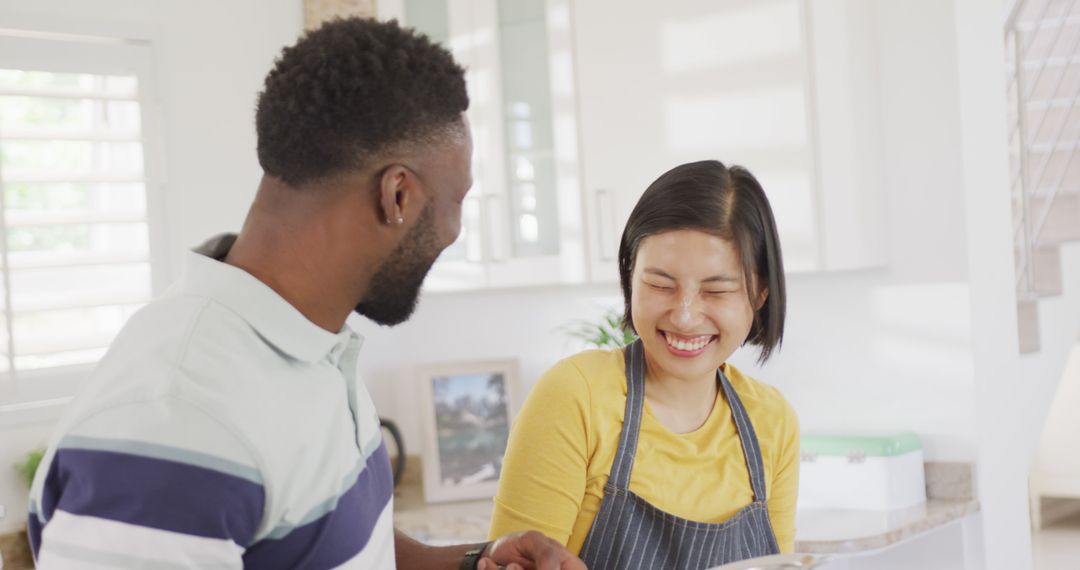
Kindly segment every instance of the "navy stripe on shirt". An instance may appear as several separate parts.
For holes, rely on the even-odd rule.
[[[336,567],[350,560],[366,547],[380,516],[393,496],[393,480],[385,444],[381,444],[367,460],[355,483],[341,496],[332,510],[309,523],[296,527],[279,539],[264,539],[253,545],[243,556],[245,568],[272,569],[282,568],[297,569],[323,569]]]
[[[43,524],[36,512],[31,512],[29,516],[27,527],[27,531],[34,558],[37,559],[40,551],[42,530],[43,530]]]
[[[263,486],[241,477],[206,468],[168,460],[112,451],[60,447],[56,452],[44,483],[41,502],[41,514],[47,523],[57,508],[76,515],[90,516],[152,528],[208,538],[228,539],[242,546],[251,545],[263,513],[265,494]],[[41,529],[32,514],[30,528],[32,542],[39,546]]]

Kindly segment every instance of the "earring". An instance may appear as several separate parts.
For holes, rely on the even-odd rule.
[[[402,217],[398,217],[396,220],[397,224],[401,224],[404,222],[404,218]]]

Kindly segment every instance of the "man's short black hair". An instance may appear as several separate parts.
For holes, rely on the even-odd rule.
[[[362,168],[369,157],[396,144],[427,140],[461,125],[461,114],[469,107],[463,70],[448,51],[421,34],[398,25],[396,21],[382,22],[371,19],[350,18],[333,20],[304,35],[294,46],[285,48],[266,78],[264,91],[258,97],[256,119],[259,161],[265,173],[295,186],[329,177],[346,170]]]

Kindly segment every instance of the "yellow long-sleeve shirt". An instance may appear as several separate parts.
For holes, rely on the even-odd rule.
[[[578,554],[599,508],[617,448],[624,416],[627,388],[622,350],[584,352],[559,362],[537,382],[513,426],[501,475],[490,534],[494,538],[513,531],[538,530]],[[729,407],[721,392],[706,423],[692,433],[676,434],[664,427],[652,413],[646,400],[629,489],[662,510],[686,519],[705,522],[722,522],[754,500],[743,452]],[[728,364],[723,370],[745,406],[759,440],[764,464],[769,515],[782,552],[793,550],[799,462],[799,428],[796,414],[777,389],[752,379]]]

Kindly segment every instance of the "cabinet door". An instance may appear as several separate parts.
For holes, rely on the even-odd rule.
[[[816,157],[818,178],[820,270],[842,270],[885,266],[887,261],[884,160],[880,69],[878,53],[877,13],[874,3],[863,0],[817,0],[806,3],[813,90]]]
[[[473,290],[486,287],[489,282],[485,223],[485,193],[490,185],[491,173],[485,169],[476,157],[485,153],[488,145],[492,144],[487,138],[492,129],[490,103],[478,98],[475,87],[487,80],[487,70],[492,65],[483,59],[484,51],[479,48],[480,40],[475,33],[478,18],[474,0],[386,0],[378,3],[379,17],[386,19],[397,19],[407,26],[413,27],[450,50],[459,64],[466,68],[467,83],[471,104],[468,114],[474,138],[473,187],[463,203],[462,230],[458,240],[444,251],[426,278],[424,286],[426,291],[446,291]]]
[[[403,0],[400,13],[405,22],[447,46],[466,69],[470,99],[469,118],[474,141],[474,184],[464,216],[462,237],[439,259],[427,281],[429,290],[443,290],[585,282],[585,263],[576,133],[573,64],[568,0]]]
[[[807,85],[807,51],[804,46],[804,20],[800,0],[674,0],[630,5],[616,0],[581,0],[574,2],[574,16],[581,144],[591,280],[603,282],[617,280],[615,259],[623,225],[641,193],[660,174],[681,163],[707,159],[746,166],[759,178],[771,201],[776,216],[787,267],[796,271],[816,268],[819,260],[813,159]]]
[[[502,162],[502,180],[493,183],[488,199],[490,226],[490,284],[494,286],[583,283],[586,279],[577,144],[577,123],[569,0],[479,0],[494,17],[490,27],[496,30],[498,69],[498,93],[491,96],[501,103],[502,144],[491,150],[491,162]]]

